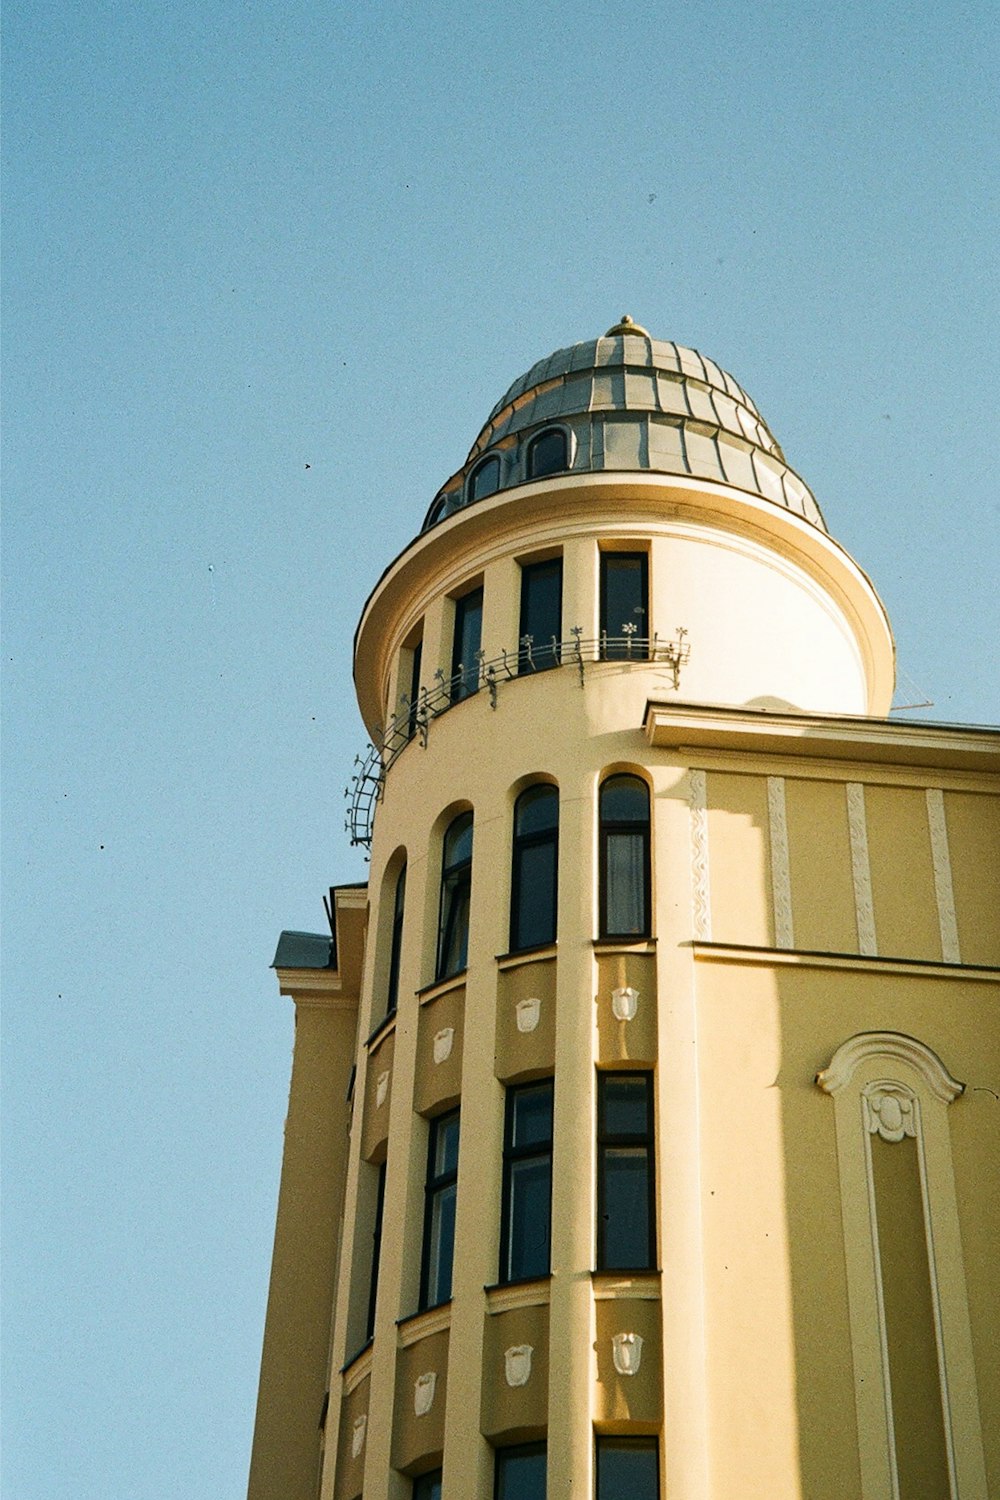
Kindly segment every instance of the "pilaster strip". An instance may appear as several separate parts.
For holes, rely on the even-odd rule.
[[[876,955],[878,951],[873,908],[864,790],[863,783],[846,783],[846,790],[852,871],[859,949],[860,954]]]
[[[711,927],[707,811],[707,778],[704,770],[692,769],[689,773],[689,800],[691,835],[693,925],[695,938],[707,941],[711,939]]]
[[[960,963],[961,957],[955,907],[943,791],[938,788],[927,788],[926,795],[934,881],[941,937],[942,957],[945,962]]]
[[[784,777],[768,776],[767,783],[770,859],[775,931],[775,945],[779,948],[794,948],[794,936]]]

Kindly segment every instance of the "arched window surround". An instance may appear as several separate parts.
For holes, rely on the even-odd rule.
[[[559,423],[550,423],[541,428],[529,437],[524,447],[523,473],[525,482],[529,483],[548,477],[569,472],[575,459],[576,435],[569,426]],[[537,473],[533,471],[533,456],[543,442],[558,433],[563,439],[563,461],[559,466],[546,468]]]
[[[477,462],[467,475],[465,489],[465,503],[469,504],[488,498],[499,491],[503,484],[503,459],[497,452],[487,454]],[[477,493],[479,476],[484,474],[495,465],[496,483],[490,488]]]

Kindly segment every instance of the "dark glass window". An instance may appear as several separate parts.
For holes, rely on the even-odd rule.
[[[566,432],[558,427],[542,432],[532,439],[528,447],[527,462],[527,475],[530,480],[566,470],[568,466],[568,449]]]
[[[500,462],[498,457],[494,455],[488,458],[473,471],[469,481],[469,495],[470,501],[482,499],[496,492],[500,484]]]
[[[599,794],[600,847],[599,852],[600,908],[600,937],[605,938],[632,938],[648,936],[650,931],[650,829],[648,788],[640,778],[629,775],[613,775],[602,783]]]
[[[558,644],[561,639],[562,585],[563,566],[561,557],[522,567],[519,636],[519,660],[518,669],[520,673],[542,670],[559,664]]]
[[[373,1232],[372,1254],[370,1272],[369,1299],[366,1328],[366,1338],[371,1339],[374,1332],[382,1232],[387,1164],[384,1160],[378,1168],[378,1174],[375,1221]]]
[[[596,1500],[658,1500],[658,1444],[656,1438],[633,1438],[603,1437],[596,1440]]]
[[[416,731],[417,717],[421,679],[422,653],[422,638],[413,646],[410,666],[408,731],[408,735],[411,739]]]
[[[495,1500],[546,1500],[546,1444],[530,1444],[497,1450],[495,1465]]]
[[[405,862],[397,878],[395,890],[392,926],[386,1012],[387,1016],[392,1015],[397,1007],[405,899],[406,867]]]
[[[457,1110],[431,1121],[426,1185],[424,1235],[420,1293],[420,1309],[438,1305],[451,1297],[455,1225],[455,1211],[459,1142],[459,1114]]]
[[[454,819],[447,829],[443,843],[442,874],[436,980],[442,980],[451,977],[465,969],[467,962],[473,831],[473,814],[467,811]]]
[[[500,1282],[506,1282],[549,1274],[550,1265],[553,1082],[547,1081],[507,1089],[506,1107],[501,1239]]]
[[[652,1075],[644,1073],[603,1073],[598,1074],[598,1226],[597,1265],[599,1270],[635,1270],[651,1268],[655,1263],[654,1204],[654,1165]]]
[[[603,658],[608,659],[643,658],[648,656],[649,621],[648,606],[648,559],[645,553],[601,552],[600,625]]]
[[[518,796],[514,810],[510,950],[514,952],[555,942],[557,913],[559,796],[557,788],[548,785],[534,785]]]
[[[413,1500],[441,1500],[442,1480],[442,1470],[438,1469],[420,1477],[413,1482]]]
[[[481,645],[483,598],[483,591],[479,587],[456,601],[452,664],[452,701],[458,701],[476,692],[479,685],[479,662],[477,658]]]

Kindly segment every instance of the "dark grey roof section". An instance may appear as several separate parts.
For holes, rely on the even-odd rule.
[[[634,326],[626,333],[622,324],[606,336],[554,352],[516,380],[494,408],[471,449],[465,465],[445,484],[429,510],[424,530],[474,501],[467,482],[471,470],[488,454],[497,458],[500,469],[490,494],[530,482],[527,459],[531,438],[551,426],[562,428],[569,444],[567,473],[640,470],[713,480],[753,493],[825,530],[822,514],[809,488],[787,463],[779,445],[744,389],[712,360],[672,342],[656,340]]]
[[[333,954],[333,943],[330,934],[325,935],[293,931],[283,931],[280,935],[272,966],[278,968],[326,969],[334,967]]]

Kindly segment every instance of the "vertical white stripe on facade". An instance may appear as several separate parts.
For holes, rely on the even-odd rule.
[[[693,769],[689,773],[689,796],[691,839],[693,925],[695,940],[711,941],[711,916],[710,909],[707,810],[707,777],[705,771]]]
[[[862,955],[877,955],[877,947],[868,845],[864,788],[862,783],[847,783],[846,788],[852,871],[859,950]]]
[[[767,783],[769,826],[770,866],[774,913],[775,940],[777,948],[794,948],[794,935],[786,811],[785,782],[784,777],[768,776]]]
[[[926,795],[935,892],[941,936],[942,956],[945,962],[961,962],[943,792],[936,788],[927,788]]]

